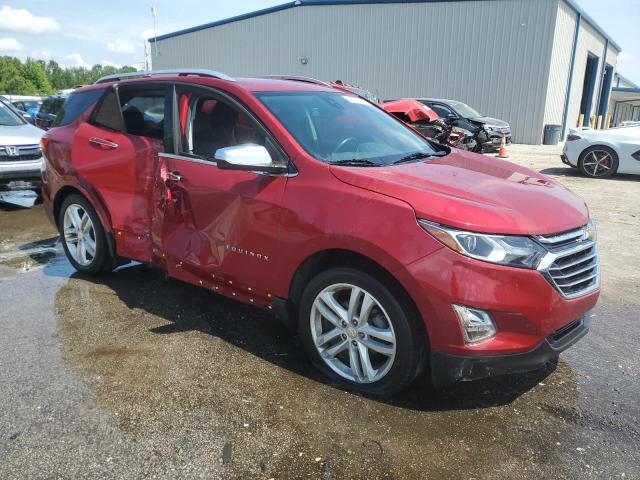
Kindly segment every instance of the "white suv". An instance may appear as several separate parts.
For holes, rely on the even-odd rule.
[[[30,184],[39,184],[41,177],[41,169],[43,162],[40,146],[40,140],[44,131],[29,124],[8,105],[0,100],[0,188],[19,182],[26,182]]]

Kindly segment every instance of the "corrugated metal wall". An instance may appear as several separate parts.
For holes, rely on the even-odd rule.
[[[556,19],[552,53],[550,61],[550,69],[544,120],[544,124],[562,124],[568,83],[568,79],[575,35],[576,12],[563,1],[558,3],[558,10]]]
[[[302,6],[158,41],[159,58],[154,58],[154,68],[196,67],[217,69],[233,75],[294,74],[329,80],[339,79],[366,87],[383,98],[426,96],[458,99],[468,103],[485,114],[506,120],[511,124],[515,142],[540,144],[546,105],[556,105],[555,91],[568,81],[563,65],[554,66],[553,98],[548,100],[547,91],[558,5],[557,0],[490,0],[482,1],[399,4]],[[581,83],[585,68],[576,68],[574,83]],[[309,60],[306,66],[300,62],[302,56]],[[548,118],[557,118],[554,110]]]

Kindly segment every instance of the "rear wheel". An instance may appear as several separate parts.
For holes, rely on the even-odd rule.
[[[95,275],[112,269],[114,260],[109,251],[103,227],[95,210],[85,198],[79,195],[71,195],[63,201],[60,211],[59,226],[64,250],[67,257],[76,270],[86,274]]]
[[[578,166],[584,175],[594,178],[606,178],[612,176],[617,171],[618,165],[618,157],[615,151],[608,147],[604,146],[593,146],[584,150],[579,159]]]
[[[416,324],[418,320],[412,310],[403,306],[385,285],[369,274],[349,268],[334,268],[321,273],[312,280],[303,293],[299,318],[299,326],[302,342],[311,360],[324,374],[356,391],[383,396],[392,395],[410,384],[421,371],[426,347],[426,339]]]

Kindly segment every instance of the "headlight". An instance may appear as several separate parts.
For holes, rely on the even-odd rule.
[[[545,248],[528,237],[504,235],[493,235],[470,232],[454,229],[424,220],[419,220],[420,225],[442,243],[453,250],[464,255],[480,260],[492,263],[522,268],[536,269],[541,259],[547,252]]]

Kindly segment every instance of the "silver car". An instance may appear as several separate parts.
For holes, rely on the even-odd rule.
[[[40,140],[44,131],[29,124],[7,103],[0,101],[0,187],[25,184],[39,184],[41,177],[41,169],[43,161],[40,145]]]

